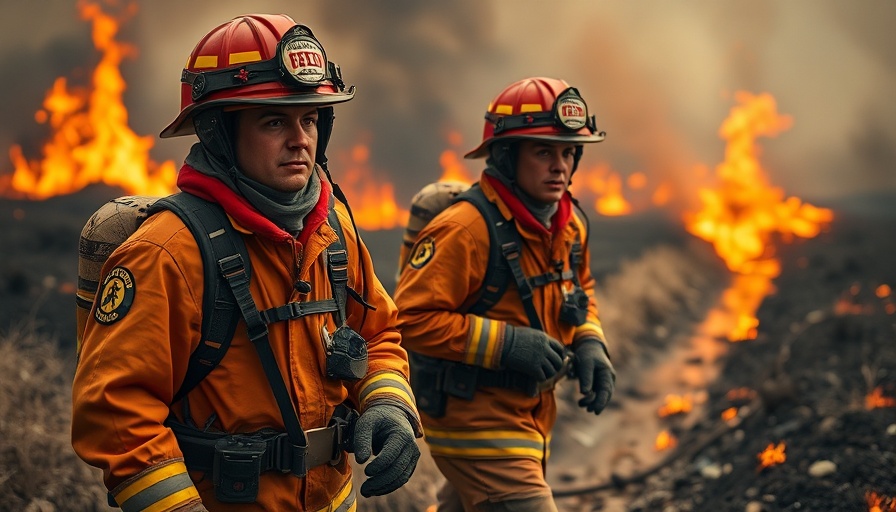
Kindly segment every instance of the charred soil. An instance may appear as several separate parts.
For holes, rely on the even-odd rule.
[[[576,510],[611,510],[607,503],[624,501],[628,511],[896,511],[896,300],[890,288],[896,286],[896,216],[840,215],[829,231],[814,239],[788,245],[779,255],[784,267],[775,282],[776,292],[764,301],[758,312],[759,326],[757,339],[732,343],[721,361],[720,375],[709,387],[701,419],[685,430],[669,423],[678,443],[663,462],[634,475],[616,475],[605,486],[593,485],[591,492],[573,492]],[[737,407],[737,416],[725,421],[721,415]]]

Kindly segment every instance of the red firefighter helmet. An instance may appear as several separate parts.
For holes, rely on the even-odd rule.
[[[195,134],[192,117],[207,108],[254,104],[303,105],[330,105],[351,100],[354,95],[354,85],[346,90],[338,65],[327,60],[323,47],[308,27],[298,24],[288,15],[255,14],[238,17],[215,28],[199,41],[190,56],[181,78],[181,110],[176,119],[161,132],[161,138]]]
[[[587,106],[576,88],[571,87],[563,80],[541,77],[522,79],[506,87],[489,105],[486,114],[482,142],[475,148],[466,154],[464,158],[481,158],[487,156],[489,145],[499,139],[536,139],[579,144],[599,142],[605,139],[605,132],[597,130],[594,115],[589,116]]]

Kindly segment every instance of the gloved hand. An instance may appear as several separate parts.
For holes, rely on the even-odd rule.
[[[595,338],[585,338],[575,349],[574,369],[580,384],[580,390],[585,397],[579,400],[578,405],[595,414],[599,414],[603,411],[610,399],[614,390],[616,374],[603,343]]]
[[[420,455],[419,448],[416,443],[413,429],[404,411],[399,407],[388,404],[375,404],[363,412],[356,422],[353,441],[353,450],[357,462],[363,465],[373,454],[377,457],[364,469],[368,478],[362,485],[360,491],[364,497],[387,494],[397,489],[407,482],[414,471]]]
[[[507,325],[501,356],[501,365],[505,368],[520,372],[535,379],[540,382],[545,381],[555,376],[562,366],[564,354],[564,348],[562,344],[541,331],[528,327]]]

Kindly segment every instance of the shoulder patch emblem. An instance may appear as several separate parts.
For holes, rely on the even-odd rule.
[[[435,250],[435,243],[433,237],[427,237],[418,243],[414,252],[409,261],[409,264],[412,268],[419,269],[426,265],[433,257]]]
[[[133,302],[135,293],[135,284],[133,276],[129,270],[120,266],[112,269],[106,276],[101,284],[98,296],[98,304],[95,310],[95,318],[100,324],[108,325],[117,321],[127,314]]]

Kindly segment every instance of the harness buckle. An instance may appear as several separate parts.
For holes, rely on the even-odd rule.
[[[306,463],[307,445],[299,446],[293,444],[286,433],[282,433],[274,437],[270,442],[271,458],[271,467],[283,473],[291,473],[298,477],[304,477],[307,473]]]

